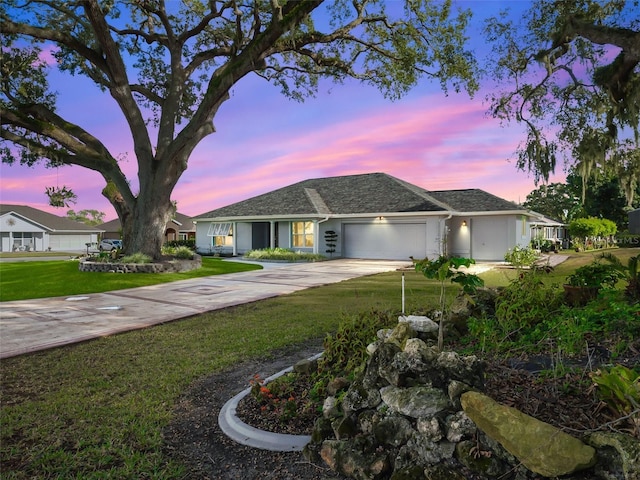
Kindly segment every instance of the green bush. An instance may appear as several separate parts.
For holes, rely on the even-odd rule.
[[[257,260],[272,260],[293,262],[298,261],[317,261],[327,259],[323,255],[306,252],[296,251],[278,247],[274,248],[252,250],[244,254],[245,258]]]
[[[318,363],[318,371],[314,374],[315,390],[316,395],[324,396],[327,383],[337,377],[349,377],[362,370],[367,358],[367,346],[376,340],[378,330],[394,327],[397,323],[397,317],[388,312],[372,311],[350,316],[345,316],[341,321],[335,333],[326,335],[323,344],[323,354]]]
[[[507,251],[504,257],[505,261],[518,268],[532,266],[538,258],[538,254],[532,248],[528,247],[523,247],[516,245],[511,249]]]
[[[193,259],[194,255],[194,250],[186,246],[170,246],[166,244],[162,248],[162,254],[165,255],[174,256],[175,258],[188,260]]]
[[[152,258],[148,255],[139,252],[126,256],[125,256],[120,259],[120,263],[141,264],[146,264],[152,262]]]
[[[163,247],[171,247],[175,248],[180,247],[186,247],[192,250],[195,250],[195,239],[186,239],[184,240],[175,240],[166,242]]]

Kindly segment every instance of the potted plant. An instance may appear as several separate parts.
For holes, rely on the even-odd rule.
[[[625,294],[633,300],[640,300],[640,254],[637,255],[628,259],[627,265],[624,265],[618,257],[609,252],[600,254],[600,258],[608,262],[620,273],[622,278],[626,279],[627,283],[625,290]]]
[[[617,282],[622,278],[622,274],[614,265],[601,263],[599,260],[595,260],[591,263],[580,267],[572,274],[567,277],[566,282],[563,286],[565,293],[565,298],[570,305],[578,306],[583,305],[597,296],[601,288],[614,288]]]

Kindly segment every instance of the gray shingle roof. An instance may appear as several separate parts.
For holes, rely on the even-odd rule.
[[[410,212],[445,212],[449,211],[464,212],[525,210],[513,203],[478,189],[440,191],[432,192],[384,173],[365,174],[313,179],[307,180],[198,215],[193,219],[277,216],[307,216],[365,214],[384,214]]]
[[[526,210],[513,202],[501,198],[479,189],[462,189],[460,190],[454,190],[432,191],[429,193],[439,200],[449,205],[452,210],[462,212],[508,211],[517,210]]]
[[[13,212],[44,227],[49,230],[55,232],[93,232],[98,233],[101,231],[98,227],[94,227],[66,218],[62,217],[31,207],[24,205],[0,204],[0,216],[12,212]]]
[[[195,226],[192,220],[192,218],[177,211],[174,217],[175,223],[173,220],[167,223],[166,228],[170,227],[177,228],[181,232],[188,232],[195,231]],[[121,223],[118,217],[98,226],[98,228],[107,232],[118,232],[121,228]]]
[[[446,207],[433,197],[426,190],[383,173],[365,174],[313,179],[307,180],[288,186],[196,216],[194,219],[224,217],[254,217],[277,215],[308,215],[313,216],[329,214],[364,214],[410,212],[428,212],[445,211]]]

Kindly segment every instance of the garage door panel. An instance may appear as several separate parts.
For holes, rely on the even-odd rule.
[[[345,224],[344,231],[344,256],[350,258],[391,259],[405,260],[412,256],[416,258],[426,257],[427,245],[426,224]]]

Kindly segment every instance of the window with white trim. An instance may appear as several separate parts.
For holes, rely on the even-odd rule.
[[[212,237],[212,241],[211,242],[212,246],[228,246],[232,245],[232,240],[233,230],[232,223],[211,223],[208,230],[207,236]]]
[[[295,248],[312,248],[314,245],[314,223],[310,221],[292,222],[292,246]]]

